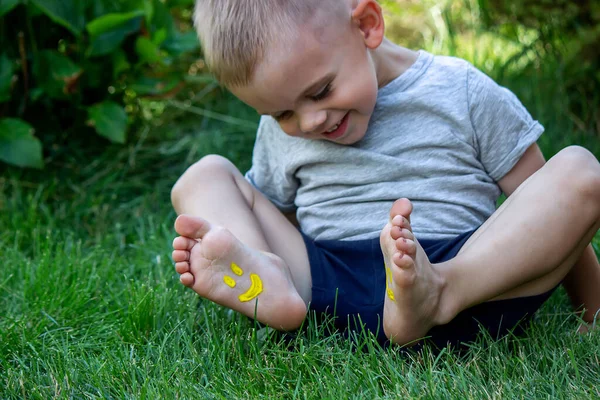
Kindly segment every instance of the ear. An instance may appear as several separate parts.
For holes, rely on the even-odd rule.
[[[384,22],[382,10],[379,4],[374,0],[360,0],[354,8],[352,12],[352,20],[360,30],[363,36],[366,46],[371,49],[377,48],[383,40],[384,36]]]

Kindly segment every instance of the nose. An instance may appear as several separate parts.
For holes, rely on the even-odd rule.
[[[321,126],[326,122],[327,118],[327,112],[324,110],[306,109],[299,112],[299,127],[302,133],[311,133]]]

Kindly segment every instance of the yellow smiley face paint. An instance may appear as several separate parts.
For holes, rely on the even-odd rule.
[[[232,262],[230,266],[230,267],[234,274],[240,276],[243,274],[243,270],[236,264]]]
[[[238,296],[239,301],[244,302],[250,301],[258,296],[263,290],[263,286],[261,278],[255,273],[251,273],[250,278],[251,284],[249,289],[245,292]],[[223,278],[224,283],[231,288],[235,288],[237,284],[235,280],[231,276],[225,275]],[[233,273],[238,276],[242,276],[244,272],[238,265],[232,262],[230,266]]]
[[[224,281],[226,285],[230,287],[230,288],[234,288],[236,286],[236,282],[235,281],[232,277],[225,275],[223,278]]]
[[[238,298],[241,302],[246,302],[251,300],[255,298],[263,291],[263,287],[261,278],[257,274],[251,273],[250,275],[251,285],[249,289],[245,293],[241,294]]]
[[[390,300],[395,301],[394,293],[392,289],[390,287],[390,283],[392,283],[392,276],[391,269],[384,262],[384,265],[386,273],[386,290],[387,294],[390,299]]]

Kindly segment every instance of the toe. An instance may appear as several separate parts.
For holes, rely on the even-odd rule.
[[[180,276],[180,280],[183,285],[188,287],[193,285],[194,281],[194,277],[191,273],[187,272]]]
[[[396,240],[402,237],[403,237],[402,232],[402,228],[398,226],[392,226],[390,230],[390,235],[392,238],[392,239]]]
[[[408,240],[414,241],[415,239],[415,237],[412,231],[408,229],[403,229],[402,228],[400,237],[404,238]]]
[[[202,238],[209,231],[211,227],[209,222],[199,217],[196,217],[184,214],[178,217],[175,222],[175,229],[178,234],[185,237],[190,238]]]
[[[395,201],[390,210],[390,218],[393,219],[397,215],[401,215],[409,219],[413,209],[412,203],[406,198],[402,198]]]
[[[190,268],[189,262],[185,261],[181,261],[183,262],[177,262],[175,263],[175,267],[176,271],[180,274],[183,274],[189,272]]]
[[[396,215],[392,220],[392,225],[399,228],[404,229],[412,230],[410,223],[410,220],[405,217],[401,215]]]
[[[190,252],[186,250],[174,250],[172,253],[172,258],[174,262],[190,261],[189,260],[190,256]]]
[[[400,252],[407,254],[414,257],[416,253],[416,246],[415,242],[409,239],[403,237],[401,238],[400,238],[395,241],[396,247]]]
[[[390,235],[392,239],[397,240],[401,238],[403,238],[414,241],[415,238],[413,233],[408,229],[402,228],[398,226],[392,226],[390,230]]]
[[[191,250],[191,249],[194,245],[198,243],[198,241],[191,239],[187,237],[179,236],[174,239],[172,245],[175,250]]]
[[[402,269],[403,270],[409,269],[414,265],[413,261],[410,257],[405,254],[401,252],[398,252],[393,255],[392,260],[396,266]]]

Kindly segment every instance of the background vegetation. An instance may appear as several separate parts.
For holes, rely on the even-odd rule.
[[[185,85],[187,74],[184,54],[198,49],[198,41],[193,31],[181,32],[173,15],[188,16],[190,1],[128,0],[122,1],[104,0],[89,2],[74,0],[30,0],[4,0],[0,6],[0,101],[3,106],[0,110],[0,160],[16,165],[41,168],[44,164],[42,147],[53,149],[62,147],[66,141],[76,140],[83,136],[89,137],[93,131],[113,142],[125,143],[127,130],[140,116],[140,105],[144,98],[159,98],[172,95]],[[78,141],[78,146],[89,146],[89,141]]]
[[[378,398],[599,398],[600,334],[581,337],[574,333],[578,324],[561,290],[539,312],[534,325],[525,337],[494,340],[484,335],[465,352],[424,350],[421,354],[405,355],[393,350],[377,351],[369,338],[360,338],[354,343],[323,335],[321,329],[310,325],[306,334],[287,339],[256,328],[245,319],[200,299],[179,285],[169,257],[174,214],[169,206],[169,188],[186,167],[206,153],[219,153],[231,159],[243,170],[248,169],[258,116],[212,82],[189,34],[190,1],[121,1],[75,2],[86,5],[71,29],[54,6],[59,2],[1,0],[0,13],[0,159],[17,164],[6,149],[11,140],[39,141],[42,170],[0,165],[0,398]],[[546,131],[540,143],[547,158],[568,144],[581,144],[600,156],[599,23],[597,2],[483,1],[387,0],[385,4],[389,36],[402,45],[465,58],[515,92]],[[124,24],[110,25],[117,30],[132,23],[119,46],[104,54],[90,57],[94,35],[89,29],[90,22],[111,15]],[[107,101],[126,111],[127,133],[116,140],[91,123],[90,109]],[[115,75],[116,60],[125,55],[128,67]],[[168,10],[168,23],[156,22],[157,10]],[[68,74],[49,74],[58,59]],[[27,135],[5,124],[27,123]],[[153,58],[144,54],[145,46],[158,49]],[[184,44],[175,52],[168,42]],[[104,4],[104,13],[90,4]],[[159,31],[169,25],[166,39]],[[4,84],[8,65],[10,85]],[[145,93],[140,87],[161,89]],[[43,58],[43,69],[33,66]],[[123,121],[111,115],[108,121]]]

